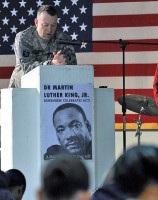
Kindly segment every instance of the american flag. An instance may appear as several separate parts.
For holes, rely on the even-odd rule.
[[[78,64],[94,65],[95,69],[95,75],[94,84],[96,88],[100,86],[107,86],[115,89],[115,113],[116,129],[122,129],[122,107],[117,101],[119,97],[123,95],[122,86],[123,88],[122,68],[123,58],[122,49],[119,43],[120,38],[121,40],[131,42],[154,43],[158,43],[158,1],[142,0],[58,0],[2,0],[0,3],[0,88],[4,88],[8,86],[8,82],[15,65],[14,46],[14,39],[16,33],[34,24],[34,20],[38,7],[45,4],[53,5],[58,10],[59,16],[59,28],[71,36],[72,40],[86,41],[82,46],[75,46]],[[153,97],[153,92],[152,88],[155,69],[158,61],[158,45],[143,45],[127,44],[125,50],[125,93]],[[157,117],[143,116],[143,124],[142,128],[149,129],[157,129],[158,127],[157,123],[158,119]],[[138,114],[127,109],[126,116],[127,128],[131,129],[135,129],[136,125],[134,120],[138,118]],[[90,41],[99,41],[97,44]]]

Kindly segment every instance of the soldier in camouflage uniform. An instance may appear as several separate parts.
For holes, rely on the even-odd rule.
[[[48,5],[44,5],[39,8],[37,13],[37,17],[35,20],[35,26],[30,27],[27,29],[18,33],[15,39],[15,45],[16,65],[11,77],[9,87],[21,87],[21,76],[23,75],[40,65],[76,65],[77,63],[75,52],[73,46],[61,44],[57,43],[61,40],[69,41],[70,37],[64,33],[60,32],[57,28],[57,11],[52,6]]]

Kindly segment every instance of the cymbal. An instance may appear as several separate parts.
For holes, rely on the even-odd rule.
[[[126,108],[134,112],[139,113],[143,115],[156,116],[158,116],[158,106],[156,104],[155,99],[147,96],[138,95],[128,94],[126,95],[125,96]],[[118,98],[118,103],[122,105],[123,103],[123,96],[122,96]]]

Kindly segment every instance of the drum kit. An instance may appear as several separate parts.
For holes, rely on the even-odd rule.
[[[126,95],[125,96],[126,108],[130,110],[139,114],[139,116],[138,120],[136,120],[137,127],[138,127],[136,131],[136,136],[138,136],[138,145],[140,145],[140,137],[142,133],[141,132],[141,127],[142,123],[141,118],[142,115],[154,116],[158,116],[158,106],[157,106],[154,98],[149,97],[140,95],[128,94]],[[118,101],[120,105],[123,105],[123,100],[124,100],[123,96],[122,96],[118,98]]]

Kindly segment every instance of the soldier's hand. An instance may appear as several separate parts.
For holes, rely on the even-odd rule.
[[[62,54],[61,55],[61,50],[57,52],[53,52],[54,57],[52,61],[52,64],[57,65],[66,65],[66,60]]]

